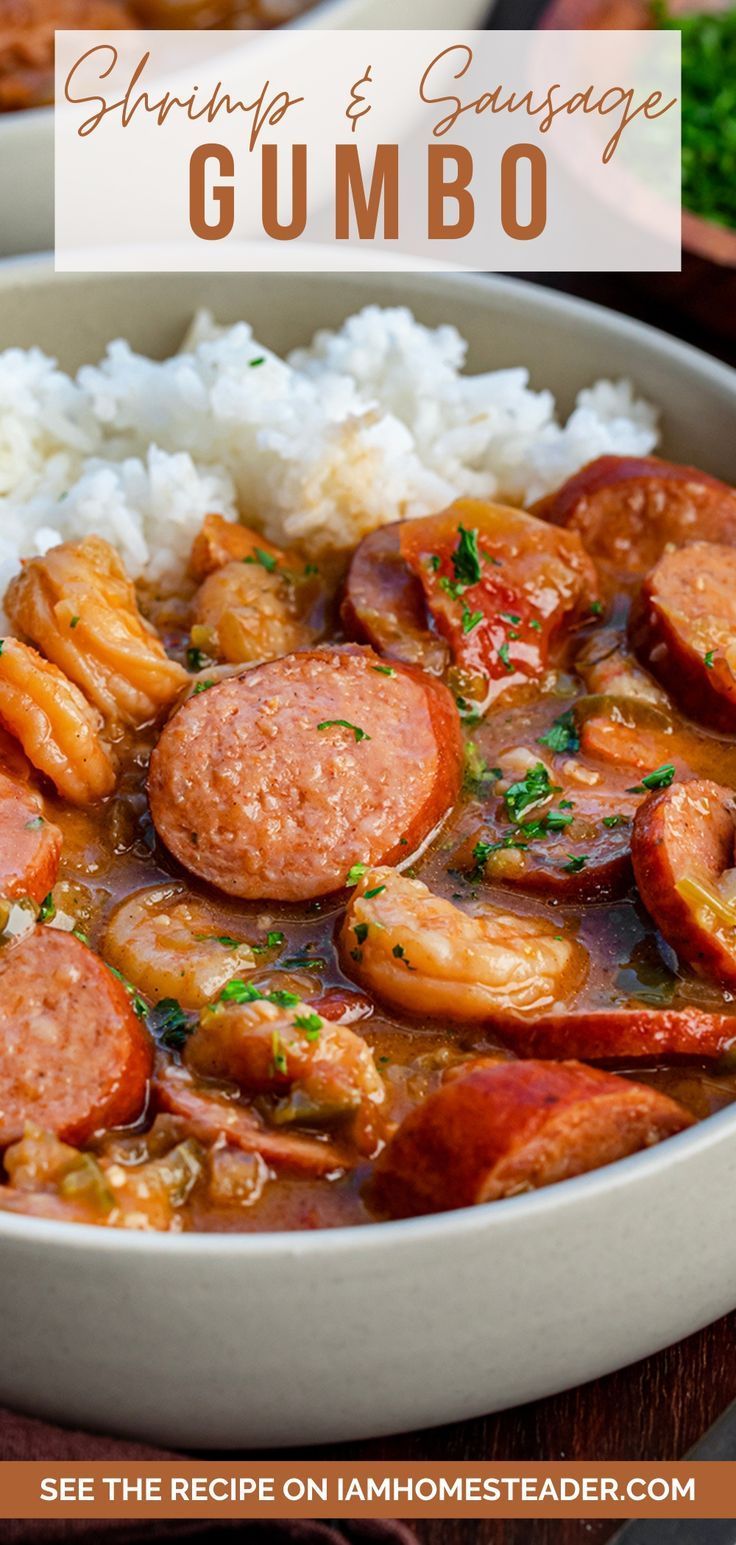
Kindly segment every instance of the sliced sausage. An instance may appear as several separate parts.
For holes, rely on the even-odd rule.
[[[345,886],[354,864],[406,862],[452,807],[459,793],[462,774],[462,742],[459,719],[452,697],[442,684],[409,666],[385,667],[372,650],[352,649],[304,652],[264,664],[190,698],[167,724],[152,757],[149,790],[152,814],[159,835],[181,864],[224,891],[244,898],[310,899]]]
[[[641,661],[662,682],[683,711],[702,723],[733,733],[736,726],[736,548],[699,541],[681,549],[664,555],[645,581],[632,614],[630,627],[632,642]]]
[[[372,1000],[364,993],[345,987],[335,987],[327,989],[310,1002],[310,1008],[330,1021],[339,1021],[347,1026],[373,1016],[374,1008]]]
[[[582,754],[593,761],[617,768],[627,783],[638,783],[660,769],[673,766],[676,777],[709,776],[713,766],[714,744],[711,736],[649,703],[631,698],[598,696],[579,700],[574,709]],[[736,745],[723,741],[717,745],[718,763],[723,779],[736,787]]]
[[[625,792],[576,784],[557,785],[553,801],[528,810],[516,825],[511,826],[502,800],[493,805],[497,825],[485,823],[464,842],[456,860],[461,867],[482,872],[484,879],[569,903],[612,900],[625,894],[631,885],[630,835],[638,798]]]
[[[556,1059],[574,1058],[594,1062],[656,1061],[685,1058],[701,1060],[717,1060],[736,1040],[736,1017],[688,1006],[681,1009],[636,1007],[552,1013],[526,1022],[519,1019],[495,1019],[491,1025],[520,1056]]]
[[[402,523],[395,523],[376,530],[365,537],[356,550],[347,577],[341,615],[348,636],[370,644],[382,655],[421,666],[432,674],[442,675],[450,663],[450,650],[447,641],[433,629],[421,581],[408,566],[402,553],[401,541]]]
[[[62,834],[58,827],[47,821],[43,813],[43,802],[27,784],[23,785],[0,771],[0,898],[10,900],[28,897],[40,905],[53,886],[57,876],[62,845]]]
[[[437,635],[447,643],[459,693],[474,708],[486,708],[508,689],[542,676],[563,625],[584,619],[598,591],[595,570],[576,534],[559,532],[519,510],[462,499],[440,515],[406,521],[366,540],[356,553],[347,582],[343,619],[390,656],[418,659],[433,671],[444,668]]]
[[[705,473],[653,457],[643,458],[604,456],[587,464],[553,494],[534,505],[534,514],[579,534],[585,548],[596,562],[604,564],[624,578],[637,576],[655,564],[668,544],[680,546],[699,537],[712,542],[736,543],[736,490]]]
[[[692,969],[729,987],[736,987],[736,883],[735,863],[736,807],[733,792],[706,779],[677,784],[645,800],[636,817],[632,839],[632,856],[637,884],[641,898],[668,943]]]
[[[648,673],[643,670],[625,647],[625,640],[617,630],[604,628],[596,631],[576,654],[575,669],[582,677],[590,694],[634,700],[667,709],[670,703],[667,695]]]
[[[557,1063],[529,1061],[475,1065],[472,1071],[445,1084],[406,1118],[377,1161],[372,1199],[379,1210],[395,1217],[450,1210],[528,1192],[606,1165],[670,1136],[693,1124],[692,1116],[672,1100],[651,1089],[575,1062]]]
[[[312,1177],[331,1176],[355,1163],[355,1155],[345,1146],[319,1138],[284,1132],[268,1127],[253,1109],[224,1095],[197,1085],[183,1068],[163,1065],[157,1069],[152,1092],[159,1108],[185,1120],[192,1135],[201,1142],[211,1144],[224,1140],[228,1145],[249,1153],[259,1153],[266,1163],[276,1168],[285,1168]]]
[[[143,1112],[152,1064],[152,1047],[147,1033],[132,1009],[127,991],[102,961],[74,936],[42,926],[0,955],[0,1147],[19,1140],[28,1120],[77,1145],[85,1142],[99,1129],[129,1124]]]

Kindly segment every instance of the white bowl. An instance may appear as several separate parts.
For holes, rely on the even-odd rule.
[[[224,1449],[332,1442],[456,1420],[539,1397],[610,1371],[684,1336],[736,1306],[736,1107],[643,1154],[543,1192],[438,1217],[340,1230],[259,1236],[129,1234],[0,1215],[0,1401],[36,1415],[183,1447]],[[263,276],[53,277],[48,262],[0,266],[0,346],[37,343],[59,354],[67,367],[98,356],[108,339],[122,331],[153,354],[174,349],[196,304],[208,304],[224,322],[255,314],[262,340],[278,349],[307,340],[317,325],[334,325],[362,304],[406,302],[427,322],[454,321],[472,342],[472,368],[530,363],[536,385],[549,385],[567,408],[577,387],[605,373],[626,374],[664,409],[665,451],[736,481],[736,375],[704,355],[624,318],[524,284],[478,278],[311,275],[293,280]]]
[[[52,108],[44,108],[0,115],[0,258],[51,249],[54,242],[54,129]],[[408,0],[323,0],[293,25],[309,28],[361,29],[444,28],[451,24],[457,30],[481,26],[496,0]]]

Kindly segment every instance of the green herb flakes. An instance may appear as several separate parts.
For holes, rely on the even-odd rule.
[[[518,781],[510,786],[504,796],[504,802],[507,813],[511,820],[517,823],[525,810],[562,791],[559,786],[552,784],[547,770],[543,763],[538,762],[527,771],[523,780]]]
[[[357,885],[367,871],[369,864],[362,862],[358,862],[353,865],[348,872],[346,880],[346,884],[349,886]]]
[[[314,1041],[319,1038],[323,1025],[323,1021],[319,1015],[313,1012],[308,1014],[296,1016],[293,1022],[294,1027],[302,1031],[308,1041]]]
[[[481,569],[480,556],[478,548],[478,530],[468,530],[459,524],[458,529],[459,541],[452,555],[452,563],[456,581],[463,586],[470,586],[478,583],[481,578]]]
[[[572,710],[568,710],[556,718],[551,728],[538,738],[538,744],[546,746],[556,754],[569,753],[576,753],[580,747],[580,740]]]
[[[317,725],[317,730],[321,732],[331,728],[339,727],[351,731],[354,735],[356,742],[367,741],[372,737],[359,727],[346,720],[338,719],[334,720],[323,721]]]
[[[668,788],[674,780],[676,770],[673,763],[662,765],[642,778],[641,783],[628,789],[628,793],[641,793]]]
[[[163,998],[148,1015],[148,1025],[151,1032],[161,1043],[170,1049],[179,1050],[185,1045],[188,1038],[196,1027],[197,1016],[184,1011],[179,1002],[173,998]]]

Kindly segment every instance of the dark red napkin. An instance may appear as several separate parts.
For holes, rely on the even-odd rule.
[[[304,1520],[256,1522],[228,1519],[215,1525],[200,1521],[45,1520],[0,1521],[0,1537],[4,1545],[96,1545],[96,1541],[109,1541],[109,1545],[137,1545],[142,1540],[155,1542],[186,1541],[188,1545],[215,1545],[226,1533],[235,1534],[244,1545],[419,1545],[415,1535],[406,1525],[394,1520],[365,1520],[335,1524]],[[146,1446],[56,1427],[12,1412],[0,1410],[0,1460],[20,1461],[174,1461],[180,1455]]]

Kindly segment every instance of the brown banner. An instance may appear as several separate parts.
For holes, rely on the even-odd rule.
[[[8,1519],[241,1518],[448,1518],[596,1518],[601,1517],[728,1518],[736,1516],[736,1463],[650,1464],[637,1463],[517,1464],[510,1463],[412,1464],[288,1462],[269,1463],[67,1463],[5,1462],[0,1465],[0,1517]]]

